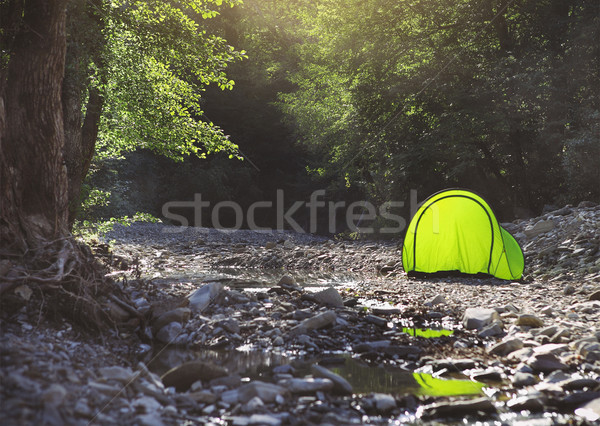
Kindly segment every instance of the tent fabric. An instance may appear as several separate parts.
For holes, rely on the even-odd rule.
[[[511,234],[500,226],[491,208],[483,198],[473,192],[462,189],[449,189],[434,194],[425,200],[412,219],[407,230],[402,249],[402,260],[404,271],[409,272],[431,273],[457,271],[468,274],[488,274],[501,279],[516,280],[521,279],[524,268],[524,257],[520,246]]]

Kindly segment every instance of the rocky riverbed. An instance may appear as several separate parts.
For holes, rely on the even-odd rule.
[[[140,223],[115,229],[107,237],[112,249],[100,243],[94,249],[113,268],[111,275],[129,295],[144,322],[118,304],[109,305],[111,316],[123,326],[100,336],[84,333],[74,324],[41,321],[40,311],[29,306],[1,319],[0,366],[2,376],[0,415],[3,424],[127,424],[150,425],[193,424],[277,425],[282,424],[415,424],[489,421],[501,424],[595,424],[600,416],[600,207],[589,203],[552,210],[540,217],[504,225],[525,249],[526,273],[521,283],[470,277],[412,279],[402,272],[400,241],[339,241],[305,234],[207,230]],[[15,295],[25,300],[32,296],[22,285]]]

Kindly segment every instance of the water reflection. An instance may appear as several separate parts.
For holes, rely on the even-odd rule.
[[[410,394],[424,396],[477,395],[482,393],[483,383],[466,380],[446,379],[436,378],[429,374],[419,373],[396,367],[373,366],[367,365],[355,359],[349,354],[342,354],[336,358],[336,364],[324,363],[330,370],[343,377],[353,386],[354,393],[366,393],[377,392],[395,394]],[[175,348],[168,348],[158,354],[149,366],[155,372],[160,375],[172,368],[185,362],[193,360],[199,360],[208,361],[226,368],[232,375],[236,374],[253,379],[272,380],[272,371],[274,367],[285,364],[292,364],[296,369],[297,375],[301,376],[310,374],[310,364],[321,361],[317,359],[308,360],[296,359],[281,352],[263,351],[220,351],[208,350],[194,351]]]
[[[482,393],[482,389],[485,384],[468,380],[444,379],[436,378],[429,374],[413,372],[405,369],[388,367],[376,367],[365,365],[352,358],[348,358],[343,365],[331,368],[332,371],[348,380],[352,385],[355,393],[363,393],[378,392],[396,394],[408,394],[428,396],[478,395]]]
[[[195,269],[162,270],[159,277],[145,277],[157,282],[165,281],[165,283],[178,282],[190,282],[197,286],[216,281],[233,289],[242,290],[254,290],[267,289],[277,284],[282,275],[289,275],[293,277],[298,285],[314,290],[324,287],[332,286],[353,288],[359,281],[357,275],[353,273],[318,271],[284,271],[279,269],[230,268],[217,268],[201,272]]]
[[[449,336],[454,334],[454,330],[440,329],[430,329],[402,327],[403,332],[415,337],[432,338],[436,338],[445,336]]]

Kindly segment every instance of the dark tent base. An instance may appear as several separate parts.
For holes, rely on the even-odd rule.
[[[493,275],[484,273],[470,274],[464,273],[457,270],[453,270],[451,271],[438,271],[429,273],[425,272],[409,271],[407,274],[409,278],[425,279],[440,278],[449,278],[447,277],[456,278],[493,279],[504,281],[506,281],[493,276]],[[522,278],[521,280],[511,280],[517,282],[522,282]]]

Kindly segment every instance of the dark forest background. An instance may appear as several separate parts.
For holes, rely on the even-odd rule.
[[[489,201],[502,221],[536,215],[551,205],[575,204],[584,200],[600,202],[600,3],[596,0],[443,0],[434,2],[415,0],[245,0],[242,5],[221,8],[219,15],[203,22],[203,30],[221,37],[247,57],[226,67],[227,77],[236,83],[230,91],[209,85],[198,100],[203,112],[198,119],[215,124],[240,148],[233,160],[229,152],[213,154],[201,159],[193,155],[174,158],[151,146],[114,155],[100,144],[84,187],[84,204],[79,218],[104,219],[142,211],[160,217],[163,204],[172,200],[191,201],[197,192],[213,204],[232,199],[245,209],[255,201],[275,201],[276,189],[284,189],[286,206],[295,201],[308,201],[313,190],[326,188],[325,202],[367,200],[378,206],[387,201],[404,201],[408,207],[410,189],[417,190],[419,201],[446,186],[473,189]],[[274,210],[257,210],[259,226],[275,226]],[[307,211],[303,210],[293,217],[306,227]],[[202,226],[212,226],[208,209]],[[234,219],[225,215],[220,224],[231,225]],[[342,220],[335,232],[346,230]],[[181,212],[193,219],[192,211]]]

